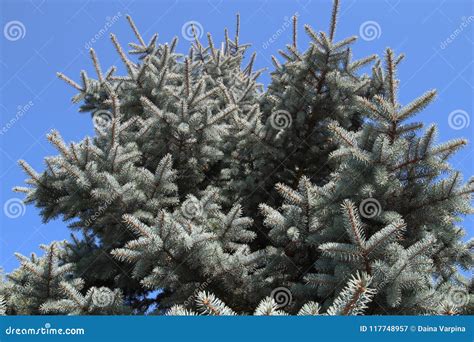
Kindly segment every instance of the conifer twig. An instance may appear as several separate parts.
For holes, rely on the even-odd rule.
[[[84,89],[78,84],[71,79],[67,77],[67,76],[60,72],[57,72],[57,76],[64,81],[79,91],[81,91],[81,93]]]
[[[202,46],[199,40],[199,37],[198,37],[193,23],[191,26],[193,35],[195,40],[195,42],[197,46],[198,47],[201,54],[202,54]]]
[[[224,30],[225,50],[226,55],[229,51],[229,41],[228,30],[226,27]]]
[[[104,79],[103,76],[99,62],[96,54],[94,50],[94,49],[91,48],[89,51],[96,71],[99,81],[102,83]]]
[[[71,157],[67,147],[64,142],[62,138],[56,130],[52,130],[47,136],[47,138],[52,144],[56,146],[56,147],[61,153],[64,157],[68,159]]]
[[[24,160],[19,160],[18,162],[19,164],[23,169],[35,182],[39,184],[40,182],[39,177],[41,176]]]
[[[185,74],[184,80],[185,86],[185,90],[186,98],[189,98],[190,94],[190,72],[190,62],[188,58],[185,58],[185,70],[184,68]]]
[[[213,59],[217,64],[218,60],[219,59],[217,59],[214,45],[211,34],[209,33],[207,33],[208,42],[209,44],[209,48]]]
[[[386,64],[388,76],[389,88],[389,99],[392,105],[395,106],[396,102],[396,97],[395,92],[396,94],[395,78],[395,67],[393,59],[393,52],[389,47],[386,51]]]
[[[337,23],[337,19],[339,8],[339,0],[334,0],[333,8],[331,18],[330,29],[330,33],[329,38],[331,42],[333,41],[335,33]]]
[[[239,46],[239,42],[240,26],[240,15],[238,12],[236,15],[236,27],[235,42],[235,46],[237,50]]]
[[[127,15],[126,18],[130,25],[135,35],[139,41],[142,46],[145,47],[146,47],[146,44],[138,30],[135,24],[130,15]]]
[[[293,46],[296,51],[297,48],[297,16],[295,15],[292,17],[293,21]]]
[[[253,66],[256,58],[257,53],[255,52],[254,52],[251,57],[249,62],[247,66],[245,67],[244,72],[247,73],[247,74],[249,77],[252,73]]]
[[[133,76],[133,67],[131,63],[126,56],[124,52],[115,35],[113,34],[110,35],[110,36],[113,43],[120,57],[126,66],[130,76]]]

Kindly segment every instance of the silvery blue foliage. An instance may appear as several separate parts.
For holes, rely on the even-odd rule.
[[[309,25],[304,27],[311,40],[306,50],[298,47],[295,29],[293,43],[280,53],[283,61],[273,58],[274,68],[267,91],[256,81],[263,70],[254,70],[255,53],[246,62],[249,45],[239,43],[240,17],[234,39],[226,31],[223,45],[217,45],[209,34],[205,43],[196,37],[187,55],[176,52],[177,40],[161,45],[154,34],[147,44],[131,19],[127,17],[139,43],[132,43],[129,58],[114,34],[111,39],[128,73],[118,77],[115,66],[104,73],[94,50],[90,53],[98,77],[94,78],[81,72],[81,85],[62,74],[58,76],[79,91],[72,101],[82,104],[79,110],[90,113],[96,129],[95,136],[67,144],[56,130],[46,136],[59,153],[45,159],[46,170],[37,172],[23,160],[19,163],[28,175],[27,186],[15,189],[26,194],[26,202],[36,205],[45,221],[61,216],[73,232],[71,241],[44,246],[45,256],[18,257],[21,265],[0,283],[0,314],[111,314],[232,315],[243,314],[268,315],[445,314],[472,313],[473,281],[462,276],[460,269],[473,270],[473,241],[465,242],[459,217],[472,213],[470,198],[474,188],[474,180],[464,181],[447,159],[468,142],[462,139],[436,144],[436,128],[412,121],[436,97],[432,90],[405,106],[398,102],[396,69],[403,58],[388,48],[383,59],[375,55],[353,61],[350,48],[357,38],[335,39],[338,5],[336,0],[328,33],[314,31]],[[370,66],[369,75],[360,71]]]

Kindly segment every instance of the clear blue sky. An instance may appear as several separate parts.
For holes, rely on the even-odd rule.
[[[227,25],[233,32],[235,13],[240,12],[242,20],[240,41],[253,43],[251,50],[258,52],[257,67],[272,67],[269,57],[291,41],[291,31],[287,24],[290,17],[297,12],[300,18],[299,46],[306,46],[308,41],[303,30],[303,24],[310,24],[316,30],[327,30],[331,8],[331,0],[263,1],[225,1],[221,0],[197,1],[143,1],[139,0],[91,1],[0,0],[0,27],[3,33],[0,37],[0,182],[1,186],[0,209],[0,264],[8,272],[18,265],[12,254],[16,251],[25,254],[38,250],[39,244],[69,237],[69,231],[60,219],[43,225],[37,209],[31,206],[18,213],[14,212],[15,199],[24,196],[11,192],[12,187],[23,183],[25,176],[15,162],[19,159],[25,159],[38,170],[43,170],[43,157],[57,153],[46,141],[45,135],[52,128],[58,129],[66,141],[79,141],[86,135],[93,135],[93,125],[89,116],[77,113],[78,107],[69,101],[75,93],[73,89],[55,77],[55,72],[60,71],[78,81],[81,68],[93,75],[93,70],[86,46],[91,45],[97,52],[104,69],[113,64],[123,69],[107,34],[115,32],[122,45],[135,40],[125,18],[126,13],[132,15],[146,40],[158,31],[160,42],[167,42],[175,35],[180,38],[178,50],[186,52],[189,44],[182,36],[182,26],[189,21],[199,22],[205,32],[211,32],[216,41],[223,37],[223,29]],[[419,120],[429,123],[437,123],[440,129],[439,141],[460,137],[471,138],[472,143],[451,161],[467,177],[473,174],[474,122],[458,121],[449,126],[449,113],[469,120],[473,114],[473,37],[474,13],[472,1],[368,0],[343,0],[336,38],[341,39],[350,35],[366,36],[354,45],[355,58],[374,53],[381,53],[389,46],[408,55],[398,71],[401,82],[400,102],[406,103],[429,89],[436,88],[440,92],[436,102],[420,115]],[[465,218],[463,225],[470,236],[474,235],[474,217]],[[261,83],[268,84],[269,78],[268,73],[261,78]],[[13,211],[6,213],[4,207],[7,202]],[[99,34],[110,22],[105,35]],[[98,39],[91,41],[98,34]]]

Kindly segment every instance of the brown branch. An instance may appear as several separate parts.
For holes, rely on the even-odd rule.
[[[352,309],[355,305],[357,301],[362,295],[366,290],[367,289],[359,284],[357,288],[357,290],[354,294],[354,295],[350,301],[344,308],[342,311],[342,315],[348,315],[351,311]]]

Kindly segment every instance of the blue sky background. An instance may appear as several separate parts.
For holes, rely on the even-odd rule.
[[[189,21],[199,21],[204,32],[211,32],[216,42],[223,38],[223,30],[227,25],[233,33],[236,13],[241,13],[241,42],[252,43],[251,51],[257,51],[257,68],[272,66],[269,58],[291,41],[290,17],[297,12],[299,16],[299,47],[307,46],[308,39],[303,30],[303,24],[309,24],[316,30],[327,30],[331,9],[331,0],[263,1],[225,1],[221,0],[185,1],[147,1],[143,0],[91,1],[0,0],[0,179],[0,264],[7,272],[18,266],[13,254],[16,250],[23,254],[40,251],[37,245],[70,237],[66,224],[58,220],[43,225],[38,210],[32,206],[21,208],[19,214],[6,214],[5,206],[24,196],[11,192],[12,186],[21,185],[26,177],[15,161],[25,158],[36,170],[43,170],[43,157],[57,153],[46,140],[45,135],[52,128],[58,129],[66,141],[79,141],[86,135],[94,134],[92,121],[88,115],[77,113],[78,107],[69,101],[76,91],[54,76],[59,70],[79,82],[79,71],[85,69],[90,75],[94,74],[87,47],[88,43],[95,49],[104,69],[116,64],[122,72],[123,68],[108,36],[113,31],[123,46],[135,39],[125,19],[126,14],[132,15],[146,41],[157,31],[161,42],[168,42],[175,36],[181,38],[177,50],[186,52],[190,43],[182,37],[182,26]],[[364,36],[363,28],[368,26],[364,39],[360,39],[353,47],[355,58],[375,53],[381,54],[389,46],[408,55],[400,67],[398,76],[401,80],[400,101],[405,104],[429,89],[435,88],[439,91],[437,101],[417,118],[428,124],[433,122],[439,124],[439,141],[460,137],[474,138],[474,122],[469,122],[473,113],[473,48],[474,2],[467,0],[434,1],[410,0],[386,1],[342,0],[336,39],[341,39],[351,35]],[[474,141],[451,161],[467,178],[474,173],[473,159]],[[466,217],[463,224],[470,236],[474,236],[474,217]],[[107,22],[112,23],[106,33],[91,44],[91,39],[107,26]],[[11,21],[21,22],[20,31],[7,31]],[[467,119],[449,124],[449,113]],[[259,80],[266,85],[269,80],[268,72]]]

